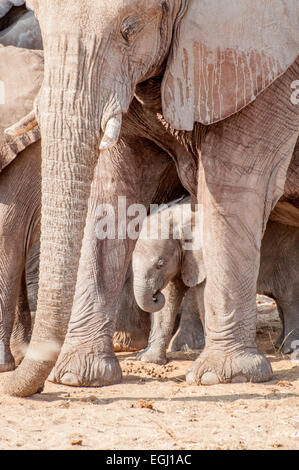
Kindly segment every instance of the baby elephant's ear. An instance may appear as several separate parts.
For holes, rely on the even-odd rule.
[[[184,250],[183,257],[181,275],[183,281],[186,286],[191,288],[201,283],[205,280],[206,276],[205,265],[204,267],[202,248],[197,250]]]
[[[251,102],[295,61],[299,51],[299,27],[298,23],[299,7],[299,0],[189,0],[183,17],[178,16],[173,42],[164,77],[161,91],[164,118],[176,129],[192,131],[195,122],[200,122],[207,125],[222,120],[239,111]]]

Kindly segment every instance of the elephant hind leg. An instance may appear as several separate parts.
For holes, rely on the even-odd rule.
[[[15,364],[10,345],[10,340],[13,328],[17,301],[19,297],[20,288],[23,269],[24,257],[22,250],[18,250],[18,242],[7,242],[7,236],[0,236],[0,252],[2,257],[2,261],[0,267],[0,281],[1,285],[0,292],[0,373],[15,369]]]
[[[122,142],[111,151],[102,152],[96,169],[90,196],[87,218],[72,314],[64,344],[57,362],[50,375],[49,380],[66,385],[91,386],[109,385],[120,382],[122,375],[120,366],[114,352],[112,341],[123,288],[136,240],[131,236],[119,237],[117,228],[122,227],[124,221],[119,205],[125,205],[124,212],[135,203],[144,205],[144,217],[150,204],[162,191],[161,180],[172,164],[169,156],[163,151],[146,139],[123,135]],[[103,235],[101,209],[104,205],[109,207],[114,216],[111,218],[111,230],[115,229],[115,236]]]
[[[203,247],[207,278],[205,293],[205,315],[206,347],[186,376],[189,383],[213,384],[222,382],[243,381],[261,382],[271,380],[272,370],[269,360],[258,352],[255,341],[256,333],[256,290],[260,260],[260,250],[262,237],[272,208],[282,195],[287,172],[298,136],[299,122],[299,109],[290,102],[290,84],[298,77],[299,61],[291,67],[252,103],[237,114],[209,128],[202,142],[202,155],[200,167],[199,201],[203,199]]]
[[[31,332],[31,316],[27,294],[27,287],[26,283],[25,272],[22,277],[21,285],[17,307],[15,317],[13,329],[10,341],[10,346],[13,357],[14,357],[15,365],[18,366],[24,358],[25,354],[30,342]]]
[[[283,354],[291,354],[299,348],[299,301],[296,302],[288,303],[279,302],[279,309],[280,315],[283,325],[282,333],[278,338],[275,345]]]

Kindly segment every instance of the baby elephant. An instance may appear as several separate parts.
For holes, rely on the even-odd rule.
[[[147,217],[143,225],[133,256],[134,290],[137,303],[143,310],[153,313],[148,347],[139,353],[137,358],[145,362],[166,363],[166,350],[170,342],[176,318],[184,296],[188,295],[188,301],[182,311],[179,329],[171,342],[170,350],[179,350],[185,343],[191,348],[201,349],[204,343],[203,332],[198,313],[203,321],[204,317],[204,300],[205,270],[201,246],[194,245],[194,239],[200,240],[200,220],[194,223],[196,213],[191,210],[190,198],[186,198],[181,201]],[[298,346],[299,334],[299,227],[287,225],[269,220],[262,244],[260,271],[257,289],[258,293],[268,295],[276,300],[283,325],[283,331],[276,344],[285,354],[289,353]],[[193,237],[190,229],[194,224]]]

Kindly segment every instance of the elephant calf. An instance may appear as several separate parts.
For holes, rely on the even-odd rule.
[[[171,350],[180,349],[184,343],[199,350],[203,345],[203,333],[199,316],[194,314],[197,310],[204,319],[204,301],[205,269],[200,245],[189,250],[192,239],[186,239],[186,228],[190,228],[192,213],[189,197],[180,202],[150,216],[145,221],[133,255],[134,291],[137,303],[142,309],[153,313],[148,347],[139,353],[137,358],[145,362],[166,363],[166,350],[170,342],[175,321],[184,295],[188,295],[188,302],[183,309],[180,326],[170,345]],[[299,228],[269,220],[262,243],[260,269],[257,288],[258,293],[268,295],[276,300],[283,325],[282,333],[276,344],[285,353],[290,353],[295,347],[293,342],[299,339]],[[148,235],[148,227],[160,229],[159,236],[154,239]],[[279,217],[281,207],[285,203],[278,203],[276,211]],[[169,225],[170,231],[167,239]]]

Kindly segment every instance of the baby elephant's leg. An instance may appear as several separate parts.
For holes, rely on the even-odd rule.
[[[204,284],[200,285],[189,289],[183,300],[181,308],[181,318],[178,330],[177,331],[170,342],[168,350],[173,352],[178,351],[203,349],[205,344],[203,324],[200,318],[204,318],[204,304],[203,300],[204,290]]]
[[[137,354],[136,359],[145,362],[149,362],[159,364],[166,364],[167,361],[166,352],[168,346],[172,335],[176,317],[179,311],[182,300],[186,291],[186,287],[179,278],[169,283],[167,287],[163,292],[166,299],[165,307],[160,311],[152,314],[151,329],[149,340],[147,348]]]

